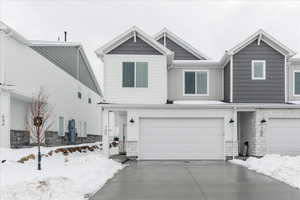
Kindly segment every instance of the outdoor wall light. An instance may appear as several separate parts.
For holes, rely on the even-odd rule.
[[[263,118],[260,122],[261,124],[265,124],[267,121]]]
[[[234,120],[231,118],[229,122],[230,124],[234,123]]]
[[[132,117],[129,121],[130,123],[134,123],[135,122],[133,118]]]

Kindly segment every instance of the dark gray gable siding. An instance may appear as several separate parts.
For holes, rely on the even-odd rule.
[[[226,102],[230,102],[230,62],[228,62],[226,66],[224,68],[224,101]]]
[[[189,52],[167,37],[166,40],[166,47],[170,50],[174,52],[174,59],[177,60],[202,60],[200,59]],[[163,45],[164,44],[164,40],[163,37],[157,41]]]
[[[285,63],[284,56],[264,42],[262,40],[259,47],[256,40],[243,49],[233,56],[233,103],[284,103],[285,99],[284,82],[285,84],[284,69]],[[266,80],[251,80],[251,60],[266,60]]]
[[[162,53],[161,53],[151,46],[137,36],[136,38],[136,42],[134,42],[134,38],[132,37],[115,48],[106,54],[121,54],[140,55],[162,55]]]
[[[87,67],[81,54],[78,55],[80,55],[79,60],[79,81],[89,88],[97,93],[100,93],[98,92],[97,91],[97,85],[96,87],[94,80],[93,82],[92,76]]]
[[[46,58],[54,64],[59,67],[70,75],[76,79],[78,78],[77,73],[77,47],[47,46],[33,46],[32,49],[33,49]],[[79,54],[80,55],[79,60],[79,81],[89,88],[95,92],[99,94],[99,93],[90,73],[89,73],[81,55]]]

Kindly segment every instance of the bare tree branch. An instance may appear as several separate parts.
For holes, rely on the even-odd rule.
[[[31,140],[35,143],[39,143],[37,142],[44,143],[45,141],[45,134],[52,126],[54,122],[52,120],[51,122],[52,111],[53,111],[52,107],[49,103],[49,97],[45,92],[43,88],[40,88],[40,89],[37,95],[33,96],[32,99],[26,119],[26,125],[27,129],[30,133]],[[43,118],[43,122],[41,126],[39,127],[40,131],[38,131],[36,126],[34,126],[33,122],[35,117],[39,117],[38,116]],[[39,137],[40,141],[37,141]]]

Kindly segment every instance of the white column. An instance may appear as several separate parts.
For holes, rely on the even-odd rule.
[[[3,147],[10,148],[10,94],[8,91],[2,90],[0,88],[0,147]]]
[[[108,110],[103,110],[102,115],[102,138],[103,152],[104,156],[109,157],[109,119]]]

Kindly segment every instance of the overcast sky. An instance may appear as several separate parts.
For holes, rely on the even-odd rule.
[[[149,34],[152,35],[166,27],[196,48],[213,59],[219,60],[225,51],[240,42],[260,28],[266,31],[295,51],[300,53],[300,1],[223,1],[218,1],[174,0],[170,1],[164,0],[118,0],[101,1],[91,0],[53,0],[49,1],[43,0],[2,0],[1,12],[3,21],[20,33],[26,38],[32,40],[51,40],[56,41],[58,36],[63,37],[63,31],[68,31],[68,37],[69,41],[82,43],[98,79],[101,79],[102,62],[95,56],[94,51],[105,43],[135,24]]]

